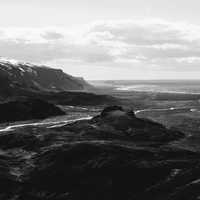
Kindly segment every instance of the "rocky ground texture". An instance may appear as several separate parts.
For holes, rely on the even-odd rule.
[[[0,199],[11,200],[109,200],[113,199],[126,200],[197,200],[200,196],[200,153],[180,146],[174,145],[174,141],[181,141],[185,137],[184,134],[174,130],[170,130],[159,124],[151,121],[137,118],[132,111],[118,106],[112,106],[104,109],[101,114],[89,120],[85,120],[79,121],[59,127],[43,128],[45,127],[21,127],[14,131],[6,132],[1,132],[0,137]]]

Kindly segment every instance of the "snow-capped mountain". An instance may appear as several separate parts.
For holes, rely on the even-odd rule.
[[[21,89],[25,90],[46,91],[59,91],[80,90],[84,90],[88,86],[87,82],[80,78],[69,75],[65,73],[61,70],[52,68],[46,66],[30,64],[30,63],[19,62],[14,60],[10,60],[2,58],[0,58],[0,92],[4,92],[8,93],[11,91],[19,90]]]

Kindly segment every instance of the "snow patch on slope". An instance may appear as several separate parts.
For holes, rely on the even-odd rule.
[[[38,66],[42,67],[39,65],[35,65],[30,63],[22,62],[18,61],[14,59],[9,59],[2,57],[0,57],[0,65],[4,66],[6,69],[11,70],[15,68],[19,70],[20,70],[20,74],[22,75],[27,72],[30,73],[35,73],[33,74],[37,75],[37,72],[33,69]],[[4,68],[3,70],[5,70]]]

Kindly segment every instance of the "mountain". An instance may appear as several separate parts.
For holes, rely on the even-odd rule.
[[[56,92],[60,91],[79,90],[83,90],[90,86],[84,79],[78,77],[74,77],[65,73],[60,69],[56,69],[44,66],[29,64],[31,63],[26,63],[18,62],[10,60],[2,59],[1,57],[0,62],[0,83],[1,87],[0,90],[1,94],[7,95],[12,94],[13,91],[47,91]]]
[[[37,97],[45,101],[49,101],[51,103],[66,105],[110,105],[114,104],[119,103],[116,99],[108,95],[101,95],[89,93],[90,90],[94,91],[95,88],[80,77],[74,77],[70,75],[65,73],[60,69],[56,69],[44,66],[29,64],[31,63],[24,63],[11,60],[1,59],[0,60],[0,101],[5,102],[3,101],[18,100],[24,97],[29,99]]]

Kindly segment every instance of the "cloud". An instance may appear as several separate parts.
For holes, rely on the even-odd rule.
[[[161,20],[129,20],[127,21],[103,21],[89,24],[79,29],[70,30],[66,28],[56,28],[36,29],[27,28],[19,29],[0,28],[0,48],[1,56],[8,57],[25,61],[41,63],[57,63],[65,61],[65,65],[70,64],[76,66],[77,62],[81,65],[97,67],[101,66],[113,68],[131,68],[137,70],[143,69],[170,70],[195,70],[199,71],[198,67],[200,63],[200,26],[183,23],[173,22],[174,23]]]
[[[45,33],[41,35],[44,39],[51,40],[56,40],[64,38],[64,35],[63,34],[52,31],[47,31],[49,32],[45,32]]]

